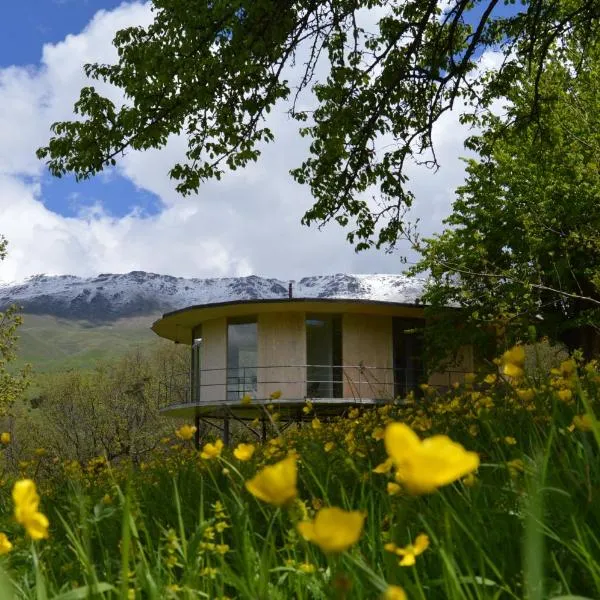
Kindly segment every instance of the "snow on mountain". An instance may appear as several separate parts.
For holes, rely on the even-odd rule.
[[[155,314],[194,305],[240,300],[287,298],[289,281],[254,276],[210,279],[183,278],[136,271],[125,274],[102,274],[94,278],[83,278],[69,275],[57,276],[37,275],[17,284],[0,284],[0,309],[14,303],[21,305],[25,313],[46,314],[67,318],[101,321],[136,315]],[[425,281],[400,275],[359,275],[337,274],[307,277],[292,282],[293,297],[298,298],[346,298],[408,303],[418,303]]]

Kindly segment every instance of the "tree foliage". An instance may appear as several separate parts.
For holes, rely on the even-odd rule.
[[[432,277],[423,301],[431,304],[430,313],[434,313],[451,304],[460,304],[464,334],[480,340],[492,331],[523,338],[530,324],[535,322],[538,332],[563,341],[571,348],[582,346],[586,352],[599,351],[600,315],[600,71],[600,45],[596,42],[582,61],[578,48],[567,48],[553,59],[542,76],[522,78],[509,92],[505,115],[487,114],[478,119],[485,132],[470,139],[468,144],[479,156],[468,161],[466,183],[460,187],[445,231],[426,241],[422,248],[425,257],[414,271],[430,270]],[[534,94],[541,99],[535,122],[526,117]]]
[[[124,100],[120,106],[91,87],[84,87],[74,109],[79,119],[53,124],[51,142],[37,152],[57,177],[72,172],[81,180],[112,166],[125,151],[163,147],[172,134],[183,133],[187,140],[186,159],[169,170],[181,194],[196,192],[203,181],[257,160],[262,144],[275,138],[264,119],[278,103],[285,102],[290,115],[301,123],[300,134],[310,139],[310,155],[292,173],[297,182],[309,185],[316,203],[303,216],[305,225],[333,220],[348,228],[348,238],[359,249],[393,243],[407,231],[403,215],[414,199],[405,169],[412,159],[438,166],[431,134],[434,123],[460,99],[477,110],[509,92],[516,73],[525,66],[535,77],[528,111],[534,115],[540,99],[538,84],[551,56],[559,55],[570,39],[577,36],[582,58],[586,55],[589,41],[598,38],[600,6],[596,0],[525,0],[521,2],[492,0],[365,0],[207,1],[153,0],[154,21],[148,28],[132,27],[118,32],[114,40],[120,58],[116,64],[87,64],[85,73],[93,80],[109,83],[123,90]],[[503,53],[502,66],[488,75],[477,71],[477,56],[490,47]],[[296,81],[290,79],[294,64],[300,73]]]
[[[28,385],[29,368],[26,368],[19,372],[9,369],[9,363],[14,359],[18,338],[15,332],[22,322],[22,318],[18,313],[18,307],[13,305],[0,312],[0,416],[4,416],[12,404],[22,393]],[[5,259],[7,243],[6,239],[0,236],[0,260]]]
[[[76,461],[82,464],[101,455],[110,461],[128,459],[138,463],[158,444],[162,436],[172,433],[175,423],[158,412],[163,403],[175,402],[175,398],[168,398],[165,394],[180,391],[163,385],[168,379],[189,369],[189,348],[159,345],[151,351],[136,350],[121,358],[101,362],[91,371],[68,371],[38,375],[36,382],[37,393],[31,401],[32,409],[16,415],[13,448],[15,461],[34,455],[37,448],[44,448],[48,455]]]

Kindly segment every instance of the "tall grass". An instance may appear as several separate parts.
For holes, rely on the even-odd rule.
[[[82,598],[112,599],[217,598],[278,599],[379,598],[391,584],[402,586],[410,600],[600,599],[600,431],[594,416],[599,406],[600,373],[596,365],[565,365],[551,374],[515,381],[500,377],[495,383],[484,383],[484,375],[445,395],[426,389],[423,398],[370,411],[352,411],[343,418],[283,435],[260,448],[250,462],[240,462],[226,449],[219,458],[204,461],[188,442],[169,441],[161,446],[152,460],[135,469],[127,464],[108,465],[99,461],[83,469],[69,463],[51,480],[38,482],[44,511],[51,520],[50,539],[32,544],[11,516],[10,481],[1,488],[2,527],[14,544],[14,550],[1,558],[0,598],[76,600]],[[380,434],[390,421],[405,421],[424,437],[442,432],[480,455],[481,465],[475,477],[468,477],[429,495],[388,494],[389,475],[372,473],[387,457]],[[357,544],[339,555],[327,555],[297,534],[296,523],[311,518],[322,505],[366,512],[363,534]],[[292,450],[299,456],[299,498],[290,505],[278,509],[254,498],[243,485],[264,465],[283,458]],[[411,568],[399,566],[399,558],[384,548],[389,541],[404,547],[424,532],[432,543]]]

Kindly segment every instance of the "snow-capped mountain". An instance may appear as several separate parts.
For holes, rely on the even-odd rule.
[[[207,279],[183,278],[137,271],[124,274],[102,274],[94,278],[83,278],[69,275],[55,276],[37,275],[17,284],[0,284],[0,310],[10,304],[15,303],[23,307],[24,312],[34,314],[47,314],[65,318],[105,321],[125,317],[166,312],[188,306],[237,300],[287,298],[291,282],[293,297],[298,298],[348,298],[410,303],[417,303],[422,292],[424,281],[400,275],[356,275],[342,274],[306,277],[292,282],[255,276]]]

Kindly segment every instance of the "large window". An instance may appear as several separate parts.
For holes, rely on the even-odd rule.
[[[418,390],[419,384],[425,381],[425,370],[423,360],[423,321],[416,319],[393,318],[393,353],[394,375],[394,397],[403,397],[409,392]]]
[[[342,338],[341,317],[337,315],[307,314],[306,321],[307,378],[307,398],[342,398]]]
[[[246,394],[255,395],[257,390],[257,326],[256,319],[232,320],[228,322],[227,349],[227,400],[239,400]]]
[[[193,331],[193,337],[191,359],[191,377],[192,403],[200,402],[201,398],[202,368],[202,349],[203,343],[201,326],[197,326]]]

